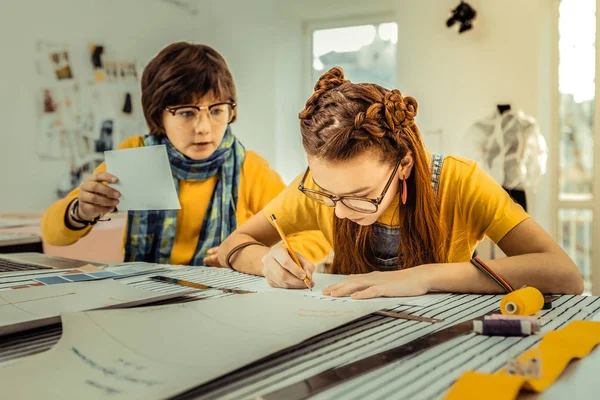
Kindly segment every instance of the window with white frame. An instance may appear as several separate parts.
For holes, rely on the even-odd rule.
[[[334,66],[339,66],[343,68],[346,78],[354,82],[369,82],[376,83],[387,88],[395,88],[397,80],[397,23],[383,20],[378,22],[362,23],[357,19],[356,21],[340,21],[338,26],[329,24],[321,27],[317,24],[310,24],[312,64],[311,87],[318,80],[321,75]]]

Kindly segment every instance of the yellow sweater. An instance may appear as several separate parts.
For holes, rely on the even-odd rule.
[[[180,181],[179,194],[181,208],[178,212],[176,232],[171,257],[171,264],[188,265],[193,257],[197,244],[204,216],[217,181],[217,175],[203,181]],[[260,211],[286,187],[278,174],[270,168],[266,160],[253,151],[247,151],[242,167],[240,181],[239,195],[236,214],[238,227]],[[64,198],[51,205],[44,214],[41,223],[41,229],[43,240],[52,245],[61,246],[73,244],[92,230],[93,226],[80,230],[73,230],[65,225],[65,214],[70,204],[79,195],[79,189],[75,189]],[[323,235],[318,230],[290,235],[293,247],[315,263],[323,260],[329,253],[331,249]],[[119,145],[119,149],[143,147],[143,136],[135,136],[129,138]],[[94,172],[99,172],[107,170],[103,162]],[[127,240],[124,236],[123,243]]]

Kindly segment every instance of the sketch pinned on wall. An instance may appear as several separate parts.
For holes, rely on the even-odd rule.
[[[69,50],[66,45],[52,42],[43,41],[39,41],[36,46],[36,64],[39,76],[43,77],[46,82],[55,81],[70,80],[74,78],[74,72],[72,66],[72,59]]]
[[[101,152],[107,151],[113,149],[113,140],[114,124],[114,120],[110,119],[101,120],[100,136],[95,142],[95,152]]]
[[[58,52],[54,52],[50,54],[50,58],[54,67],[55,75],[58,80],[68,79],[72,79],[73,75],[70,64],[69,56],[68,52],[65,50]]]
[[[137,81],[138,74],[137,70],[137,66],[135,62],[131,61],[106,61],[106,75],[108,80],[112,82],[119,81]]]
[[[90,130],[90,119],[93,118],[89,109],[82,107],[80,88],[78,82],[71,81],[67,84],[59,83],[52,87],[41,87],[38,99],[38,130],[36,142],[37,153],[41,156],[56,159],[65,159],[70,160],[80,158],[85,151],[84,141],[79,138]]]
[[[72,65],[72,60],[69,49],[63,44],[39,40],[36,44],[35,65],[40,85],[35,98],[36,103],[37,129],[35,144],[36,153],[42,158],[57,159],[69,159],[69,126],[69,118],[74,106],[73,96],[76,90],[74,87],[75,75]]]
[[[66,158],[65,147],[68,143],[67,132],[57,116],[50,114],[44,114],[39,121],[39,129],[41,133],[39,139],[36,143],[36,151],[40,156],[53,159],[59,159]]]
[[[73,76],[70,63],[70,59],[66,45],[54,42],[43,41],[39,41],[36,43],[35,66],[37,71],[38,79],[45,84],[49,84],[66,78],[71,79]]]
[[[131,93],[127,92],[126,91],[124,98],[123,106],[121,110],[123,113],[128,115],[132,114],[133,109],[132,106],[132,102]]]
[[[93,153],[94,146],[93,145],[93,140],[89,136],[84,134],[81,130],[74,130],[70,132],[70,138],[72,145],[72,150],[75,160],[74,164],[78,164],[82,162],[85,162],[88,155]]]
[[[70,138],[71,164],[78,165],[86,163],[91,159],[102,159],[101,155],[95,154],[94,145],[94,126],[96,114],[95,113],[95,102],[90,97],[89,85],[76,85],[72,95],[70,113],[66,116],[70,123]]]
[[[138,77],[138,67],[136,62],[129,62],[125,63],[125,76],[126,76],[133,79],[133,80],[137,81]]]
[[[55,94],[52,93],[52,89],[48,88],[44,88],[43,91],[43,112],[46,114],[52,114],[56,112],[58,106],[55,99]]]
[[[109,82],[131,82],[136,83],[138,79],[138,68],[136,60],[117,60],[105,51],[105,46],[101,44],[92,44],[89,46],[90,52],[90,58],[94,74],[94,78],[96,82],[108,81]]]
[[[105,75],[104,66],[102,58],[104,51],[104,46],[97,44],[90,44],[90,53],[92,66],[95,80],[99,82],[105,80]]]
[[[55,87],[44,87],[38,93],[38,136],[36,142],[36,150],[37,154],[43,157],[55,159],[67,158],[65,150],[68,144],[67,131],[61,116],[61,111],[63,107],[62,101],[59,90]]]
[[[116,80],[118,77],[118,73],[117,64],[116,62],[108,61],[110,62],[106,62],[106,68],[105,68],[107,79],[111,80],[112,81]]]
[[[88,85],[86,97],[88,98],[88,105],[93,111],[94,118],[92,132],[90,136],[95,140],[98,140],[106,130],[104,121],[109,120],[114,120],[118,114],[117,107],[112,97],[105,84],[101,83],[96,83]]]

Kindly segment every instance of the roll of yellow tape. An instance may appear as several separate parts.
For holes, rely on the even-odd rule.
[[[518,315],[529,316],[534,314],[541,310],[544,304],[544,298],[541,292],[537,289],[533,287],[526,287],[514,291],[504,296],[500,303],[500,309],[502,314],[507,315]]]

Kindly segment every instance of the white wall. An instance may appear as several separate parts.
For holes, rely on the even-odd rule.
[[[55,190],[69,173],[68,162],[41,160],[33,150],[36,137],[36,112],[35,95],[37,87],[34,64],[36,40],[45,40],[84,46],[91,42],[102,43],[110,47],[116,57],[133,58],[144,64],[168,43],[179,40],[190,40],[199,35],[202,27],[195,23],[194,18],[176,7],[158,0],[140,2],[135,0],[21,0],[17,2],[3,2],[0,8],[0,47],[2,51],[0,99],[0,120],[2,124],[0,135],[0,211],[43,210],[55,199]]]

